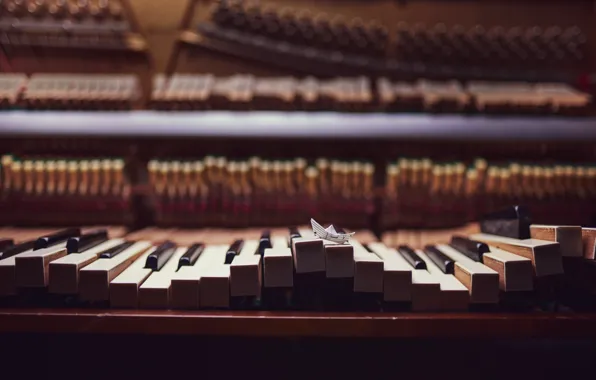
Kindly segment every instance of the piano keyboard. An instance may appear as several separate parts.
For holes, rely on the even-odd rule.
[[[540,307],[532,295],[540,292],[544,283],[562,277],[564,260],[577,260],[577,253],[567,247],[593,247],[593,229],[569,226],[530,225],[530,230],[544,239],[522,239],[461,230],[446,244],[440,238],[436,245],[425,240],[425,245],[387,245],[359,230],[347,245],[320,240],[307,228],[276,229],[264,231],[254,229],[234,230],[164,230],[149,228],[126,234],[100,227],[59,230],[30,230],[0,229],[3,253],[0,259],[0,296],[8,303],[18,299],[24,291],[35,290],[50,297],[75,299],[82,305],[109,305],[115,308],[167,309],[354,310],[381,311],[404,310],[423,311],[508,310],[507,298],[525,295],[529,309]],[[593,253],[588,249],[581,255],[588,258]]]

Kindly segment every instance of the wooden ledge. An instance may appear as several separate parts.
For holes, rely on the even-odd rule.
[[[319,337],[410,338],[525,338],[534,337],[547,338],[596,337],[596,314],[558,314],[440,313],[386,313],[380,314],[358,313],[226,312],[159,311],[135,311],[113,310],[107,311],[80,309],[2,309],[0,313],[0,333],[28,332],[41,333],[103,333],[126,334],[167,334],[268,337]]]

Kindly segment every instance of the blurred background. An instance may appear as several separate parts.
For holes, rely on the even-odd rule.
[[[418,246],[417,231],[459,228],[504,205],[523,203],[529,207],[536,223],[593,225],[596,190],[593,101],[594,83],[594,3],[582,0],[380,1],[335,0],[219,1],[4,0],[0,4],[0,79],[2,178],[0,222],[13,226],[113,224],[135,228],[149,226],[204,227],[284,226],[304,223],[310,216],[353,229],[366,229],[396,245],[400,229]]]

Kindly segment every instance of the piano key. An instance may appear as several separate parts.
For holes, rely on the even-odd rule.
[[[207,245],[203,252],[193,266],[185,266],[181,268],[172,276],[171,287],[171,307],[181,309],[197,309],[200,305],[200,281],[203,274],[210,265],[220,264],[215,262],[224,256],[228,249],[228,245]]]
[[[111,281],[109,285],[109,298],[111,307],[124,308],[137,308],[139,305],[139,287],[154,271],[146,266],[146,262],[149,256],[154,253],[157,247],[152,247],[140,256]]]
[[[270,248],[272,248],[271,235],[270,231],[264,231],[261,235],[259,242],[259,245],[258,252],[261,257],[263,257],[265,249]]]
[[[499,286],[502,291],[509,292],[531,291],[533,288],[533,269],[531,260],[511,253],[495,247],[491,247],[490,252],[485,253],[483,257],[483,264],[499,273]]]
[[[319,291],[324,288],[325,278],[325,257],[323,241],[315,237],[312,231],[304,230],[300,232],[301,237],[296,237],[292,238],[292,254],[294,262],[294,277],[293,300],[298,307],[311,310],[319,307],[323,302],[323,294]]]
[[[152,270],[159,271],[170,259],[174,253],[176,249],[176,244],[170,241],[167,241],[157,246],[155,250],[148,256],[145,266]]]
[[[555,242],[559,243],[562,257],[583,257],[582,234],[582,230],[581,226],[559,226],[537,225],[530,225],[530,232],[531,238],[536,239]]]
[[[69,238],[66,245],[67,251],[69,253],[77,253],[82,252],[102,243],[108,240],[108,231],[104,229],[84,234],[80,236],[74,237]]]
[[[301,233],[299,232],[298,228],[294,227],[290,227],[289,230],[288,247],[290,247],[291,249],[292,245],[293,239],[302,237]]]
[[[411,305],[412,311],[431,311],[440,310],[442,307],[440,284],[436,277],[431,275],[426,269],[414,269],[409,262],[408,264],[412,269]],[[417,252],[418,256],[420,251]]]
[[[178,269],[184,266],[190,266],[194,265],[197,260],[203,252],[205,248],[205,243],[195,243],[188,248],[184,254],[180,257],[178,265]]]
[[[449,245],[456,250],[471,259],[477,262],[482,262],[482,258],[485,253],[489,251],[488,246],[484,243],[475,241],[462,236],[452,236],[451,241]]]
[[[35,245],[36,240],[30,240],[28,241],[22,242],[12,246],[5,249],[0,256],[0,260],[12,257],[16,255],[33,249]]]
[[[528,210],[523,206],[512,206],[487,215],[480,222],[481,233],[501,236],[516,239],[530,239],[530,231],[531,219]]]
[[[227,264],[231,264],[235,258],[237,256],[238,256],[244,244],[244,240],[238,239],[233,242],[228,249],[225,256],[225,260],[224,263]]]
[[[383,261],[375,254],[367,249],[357,241],[353,240],[352,244],[354,247],[354,292],[377,293],[383,293],[383,272],[384,268]]]
[[[68,255],[51,262],[49,266],[49,292],[56,294],[78,294],[79,274],[80,269],[93,262],[98,259],[100,254],[105,250],[113,247],[122,243],[123,239],[113,239],[104,242],[76,255]]]
[[[411,302],[412,278],[412,266],[394,249],[390,249],[382,243],[369,243],[368,247],[380,257],[383,261],[384,266],[383,277],[383,300],[386,302]]]
[[[408,246],[404,245],[400,245],[397,249],[397,253],[401,256],[415,269],[426,269],[426,265],[425,261],[418,256],[413,249]]]
[[[165,309],[169,308],[170,304],[171,284],[173,275],[176,273],[178,261],[187,250],[184,246],[179,248],[177,248],[171,259],[164,265],[160,271],[151,273],[149,277],[143,282],[139,288],[139,306],[142,308],[160,308]]]
[[[230,293],[231,297],[256,297],[260,295],[261,283],[261,258],[258,254],[259,245],[259,241],[253,240],[248,240],[244,242],[242,250],[236,259],[230,265]]]
[[[218,309],[230,307],[230,265],[225,263],[225,258],[229,252],[229,248],[224,255],[216,258],[214,262],[206,267],[201,276],[200,281],[200,295],[199,308],[214,308]]]
[[[439,250],[450,258],[455,261],[454,271],[454,275],[469,291],[471,303],[487,303],[494,304],[498,302],[499,298],[499,276],[497,272],[490,268],[470,258],[449,245],[444,244],[436,246]]]
[[[592,260],[596,259],[596,228],[582,228],[583,255],[584,258]]]
[[[0,296],[12,295],[16,294],[16,271],[15,266],[17,257],[26,253],[32,252],[35,244],[35,240],[32,240],[15,246],[6,251],[10,253],[7,257],[0,259]]]
[[[136,243],[137,242],[130,241],[126,241],[119,244],[106,250],[100,254],[100,258],[103,259],[110,259],[115,257],[119,254],[125,251]]]
[[[283,309],[289,306],[294,283],[293,268],[293,259],[291,249],[287,246],[286,239],[282,238],[274,238],[272,241],[272,248],[266,249],[263,258],[263,285],[261,298],[263,307],[270,310],[277,309]]]
[[[433,245],[428,245],[424,247],[423,251],[430,260],[434,263],[446,274],[453,274],[454,270],[454,261],[439,250]]]
[[[81,269],[79,273],[79,295],[82,300],[87,301],[108,301],[110,296],[109,291],[109,284],[114,279],[141,256],[153,247],[151,243],[146,241],[141,241],[134,244],[113,258],[101,258]]]
[[[470,238],[476,240],[481,241],[489,245],[489,248],[496,247],[517,255],[528,258],[532,260],[535,276],[539,277],[559,274],[563,274],[562,260],[559,245],[558,243],[534,239],[529,239],[521,240],[493,235],[484,234],[471,234]]]
[[[354,279],[354,250],[352,244],[340,244],[329,241],[324,241],[326,277],[324,288],[324,304],[327,309],[337,310],[350,309],[353,299]]]
[[[31,287],[42,288],[48,286],[49,278],[49,265],[51,261],[61,258],[67,254],[66,241],[63,241],[47,248],[38,249],[15,256],[15,277],[17,287],[29,288]]]
[[[34,249],[36,250],[49,247],[58,243],[65,241],[71,237],[81,236],[81,232],[79,228],[68,228],[70,229],[65,229],[45,236],[39,237],[36,241]]]
[[[426,263],[428,273],[440,284],[440,310],[457,311],[467,310],[470,296],[467,288],[451,274],[446,273],[423,251],[418,251],[419,255]]]

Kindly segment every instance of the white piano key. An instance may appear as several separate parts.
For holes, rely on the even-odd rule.
[[[384,264],[383,281],[383,295],[384,301],[391,302],[410,302],[412,290],[412,267],[399,255],[395,249],[389,249],[382,243],[371,243],[367,246],[382,259]]]
[[[71,254],[51,262],[49,266],[49,289],[50,293],[61,294],[78,294],[79,273],[80,269],[97,260],[100,254],[106,250],[124,242],[124,239],[111,239],[83,252],[75,254]]]
[[[485,243],[492,247],[496,247],[517,255],[523,256],[532,260],[536,277],[563,274],[562,258],[559,243],[535,239],[524,239],[522,240],[480,233],[470,235],[470,239],[480,241]]]
[[[439,280],[425,269],[415,269],[404,259],[400,257],[411,269],[412,280],[411,291],[411,307],[413,311],[434,311],[442,309],[441,293],[441,289]],[[400,254],[396,251],[395,249],[395,254]],[[415,252],[419,255],[418,251]]]
[[[119,275],[139,257],[152,248],[152,244],[146,241],[142,241],[136,243],[113,258],[105,259],[99,259],[81,269],[79,273],[79,295],[82,300],[91,301],[108,301],[110,296],[109,291],[109,283]]]
[[[49,280],[49,265],[51,261],[58,259],[67,255],[66,242],[64,242],[48,248],[46,248],[32,251],[15,256],[15,277],[17,287],[47,287]]]
[[[489,252],[483,254],[483,263],[490,268],[496,271],[499,275],[499,286],[501,290],[506,292],[515,291],[531,291],[533,288],[533,267],[530,259],[519,256],[495,247],[491,247]]]
[[[222,263],[229,245],[207,245],[205,249],[194,265],[181,267],[172,277],[171,282],[171,307],[181,309],[197,309],[200,304],[200,281],[202,276],[209,266],[214,265],[219,265],[216,260],[222,259]]]
[[[564,257],[583,257],[582,231],[582,226],[564,226],[542,225],[533,224],[530,227],[531,238],[555,242],[559,243],[561,255]]]
[[[285,247],[278,244],[271,248],[265,250],[263,261],[264,269],[264,286],[269,288],[282,287],[293,287],[293,263],[292,254],[290,248]]]
[[[16,255],[11,257],[0,260],[0,296],[5,296],[12,295],[16,294],[16,272],[15,268],[16,258],[20,256],[33,251],[31,250]]]
[[[440,306],[441,310],[448,310],[452,311],[467,310],[469,302],[469,293],[466,287],[452,275],[443,273],[439,267],[435,264],[430,259],[422,250],[417,250],[416,252],[422,260],[424,260],[427,266],[427,272],[440,284]]]
[[[139,305],[139,286],[152,274],[152,269],[146,267],[146,261],[149,255],[155,251],[156,247],[154,246],[141,255],[120,274],[111,281],[109,286],[110,304],[112,307],[123,308],[137,308]]]
[[[207,267],[200,279],[200,308],[229,308],[230,304],[230,265],[223,264],[219,265],[215,264]]]
[[[350,240],[354,248],[354,292],[375,293],[383,293],[383,285],[384,263],[376,254],[370,252],[354,239]]]
[[[230,292],[231,296],[259,296],[261,291],[261,274],[262,272],[260,255],[255,254],[259,244],[259,241],[245,241],[243,249],[230,265]]]
[[[354,277],[354,249],[352,244],[340,244],[329,241],[324,241],[326,278],[349,278]]]
[[[469,291],[471,303],[494,304],[499,302],[499,276],[496,271],[482,264],[471,259],[450,246],[445,244],[441,244],[436,247],[446,255],[455,261],[454,271],[454,275]]]
[[[178,261],[184,254],[189,247],[179,247],[160,271],[153,271],[150,275],[139,287],[139,304],[141,308],[168,308],[170,304],[171,285],[172,279],[178,267]]]
[[[303,237],[292,239],[292,251],[295,269],[297,274],[304,273],[325,272],[325,254],[323,242],[321,239],[317,239],[313,237],[304,237],[304,234]]]

